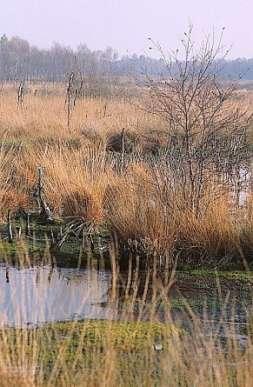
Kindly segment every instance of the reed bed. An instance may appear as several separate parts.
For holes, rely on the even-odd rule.
[[[4,223],[9,211],[14,213],[19,210],[36,209],[36,202],[32,196],[37,177],[37,167],[43,167],[46,199],[56,217],[78,217],[98,225],[104,225],[110,230],[117,233],[121,241],[137,240],[148,251],[197,259],[195,261],[207,263],[213,259],[224,258],[228,262],[235,257],[239,259],[248,258],[252,243],[252,210],[250,189],[246,194],[243,207],[236,206],[227,186],[211,177],[202,194],[199,215],[194,214],[188,203],[185,187],[170,182],[170,173],[159,160],[159,149],[166,145],[166,123],[160,117],[150,114],[139,108],[141,102],[133,98],[129,101],[117,99],[99,99],[83,98],[77,101],[75,109],[71,113],[70,127],[67,126],[67,114],[64,99],[64,87],[57,85],[48,92],[46,85],[44,92],[34,94],[31,89],[25,96],[22,107],[17,105],[15,89],[7,86],[2,90],[0,98],[0,127],[1,141],[0,164],[0,218]],[[112,151],[108,144],[121,145],[122,130],[126,134],[123,151]],[[129,152],[128,147],[133,147],[134,152]]]

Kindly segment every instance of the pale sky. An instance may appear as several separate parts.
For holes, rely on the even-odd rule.
[[[172,49],[176,48],[183,33],[191,22],[194,26],[196,41],[214,29],[218,32],[222,27],[226,27],[224,42],[227,46],[232,46],[231,57],[253,57],[253,0],[102,0],[0,0],[0,34],[6,33],[9,37],[17,35],[40,47],[46,48],[51,46],[53,42],[57,42],[74,47],[81,43],[86,43],[90,49],[103,49],[110,46],[118,50],[122,54],[131,53],[144,54],[148,47],[148,36],[160,42],[163,47]]]

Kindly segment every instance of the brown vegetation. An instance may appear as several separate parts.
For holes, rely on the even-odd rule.
[[[249,181],[240,181],[240,192],[247,191],[243,207],[239,206],[235,198],[236,176],[228,177],[227,171],[222,175],[210,167],[210,160],[206,159],[196,169],[194,160],[191,161],[191,170],[196,172],[193,182],[188,175],[181,174],[185,167],[182,160],[178,162],[172,156],[173,142],[168,142],[168,121],[161,115],[151,115],[148,111],[138,108],[142,102],[133,99],[128,104],[126,101],[83,98],[77,100],[69,123],[64,104],[64,89],[60,84],[50,89],[50,93],[27,94],[22,107],[17,107],[15,90],[7,84],[3,89],[0,99],[1,144],[0,163],[0,220],[5,221],[9,210],[16,212],[19,208],[32,210],[36,208],[33,192],[39,166],[43,167],[46,200],[56,217],[77,217],[93,222],[97,225],[107,224],[108,228],[116,232],[122,243],[127,244],[129,240],[137,240],[141,248],[149,252],[156,252],[173,256],[194,257],[198,261],[206,261],[209,257],[224,258],[228,261],[233,257],[249,253],[253,244],[251,233],[252,208],[250,198]],[[197,195],[197,212],[193,208],[191,199]],[[249,94],[245,100],[241,95],[239,103],[248,106]],[[199,138],[191,144],[193,150],[199,143]],[[239,102],[235,101],[232,114]],[[201,175],[202,183],[200,191],[199,180]],[[173,162],[168,165],[169,157]]]

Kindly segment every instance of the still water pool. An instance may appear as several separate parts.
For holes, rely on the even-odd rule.
[[[50,322],[90,319],[115,319],[122,318],[125,306],[119,295],[123,293],[127,282],[127,273],[120,273],[120,281],[117,285],[118,293],[118,299],[112,303],[112,291],[113,277],[111,271],[106,269],[61,267],[49,264],[45,265],[32,265],[21,268],[14,265],[4,263],[0,264],[0,326],[32,326]],[[174,320],[183,324],[188,319],[185,302],[189,305],[197,316],[206,320],[209,325],[220,330],[222,335],[225,329],[224,327],[233,325],[237,333],[242,337],[246,334],[246,324],[247,316],[251,310],[252,299],[251,284],[244,286],[234,280],[226,280],[220,283],[220,289],[215,286],[215,279],[212,280],[209,276],[198,276],[187,273],[178,273],[176,284],[172,289],[169,295],[169,300],[171,308],[171,315]],[[145,289],[145,276],[142,272],[139,280],[140,292],[136,292],[136,297],[132,306],[138,317],[139,302]],[[162,321],[166,320],[164,300],[161,299],[158,303],[157,315]],[[145,305],[148,306],[152,298],[148,289]],[[149,319],[148,314],[143,313],[142,319]]]

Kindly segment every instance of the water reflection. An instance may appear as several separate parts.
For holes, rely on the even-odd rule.
[[[252,296],[251,285],[249,290],[237,288],[233,282],[225,282],[218,290],[209,278],[203,279],[200,286],[198,277],[177,272],[177,280],[172,287],[163,285],[146,272],[119,273],[116,281],[109,270],[97,268],[98,264],[93,268],[69,268],[52,265],[30,266],[21,268],[5,264],[0,264],[0,325],[22,326],[42,324],[46,322],[65,321],[76,319],[137,319],[147,320],[153,317],[155,304],[155,318],[166,321],[171,318],[185,327],[190,323],[185,302],[185,298],[196,315],[202,318],[205,310],[205,318],[209,331],[212,324],[222,332],[224,328],[232,324],[240,336],[245,333],[247,311],[252,303]],[[230,297],[226,298],[229,290]],[[221,316],[224,321],[220,323]]]
[[[46,322],[72,320],[74,318],[106,318],[111,314],[110,307],[107,303],[111,278],[110,272],[91,269],[80,269],[58,268],[49,266],[18,269],[14,267],[10,267],[0,266],[0,325],[16,325],[37,324]]]

